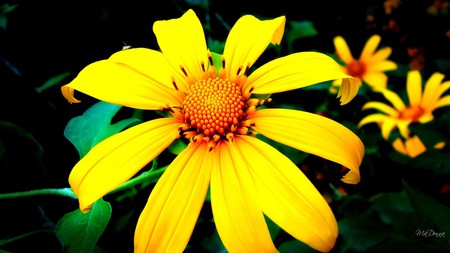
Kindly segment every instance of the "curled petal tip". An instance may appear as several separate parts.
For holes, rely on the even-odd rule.
[[[361,85],[361,80],[357,78],[349,77],[350,78],[346,78],[342,79],[342,83],[341,83],[337,97],[340,98],[340,102],[341,106],[346,104],[350,102],[357,94]]]
[[[75,103],[80,103],[81,101],[75,98],[74,95],[74,89],[65,85],[61,87],[61,91],[63,95],[67,100],[70,104]]]
[[[350,170],[347,174],[342,177],[344,178],[341,178],[341,181],[348,184],[356,184],[360,182],[360,175],[358,170]]]

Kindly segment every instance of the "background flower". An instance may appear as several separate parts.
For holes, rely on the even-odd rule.
[[[372,35],[367,41],[358,59],[355,59],[352,55],[351,50],[342,36],[336,36],[333,40],[337,55],[344,64],[343,68],[346,73],[362,80],[370,86],[375,91],[380,91],[386,88],[388,80],[386,74],[383,73],[386,71],[394,70],[398,67],[395,62],[386,59],[391,55],[392,51],[391,47],[385,47],[379,50],[376,50],[381,40],[380,35]]]
[[[411,70],[408,74],[406,87],[410,105],[406,106],[402,99],[394,92],[387,90],[382,91],[383,96],[394,106],[392,107],[380,102],[368,102],[363,106],[363,110],[370,109],[376,109],[382,112],[366,116],[359,122],[359,127],[375,122],[379,124],[382,132],[383,138],[387,139],[394,128],[398,128],[401,134],[404,138],[408,138],[410,134],[409,126],[413,123],[426,123],[434,119],[433,111],[441,107],[450,105],[450,95],[443,95],[450,87],[450,81],[442,82],[445,76],[439,73],[435,73],[428,79],[422,93],[422,81],[420,72]]]

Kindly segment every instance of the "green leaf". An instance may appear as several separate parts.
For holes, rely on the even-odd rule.
[[[98,143],[107,138],[140,121],[139,119],[131,118],[120,121],[114,124],[110,124],[112,119],[121,108],[121,106],[104,102],[101,101],[91,107],[81,116],[71,119],[65,129],[64,134],[67,139],[75,146],[79,153],[81,158],[85,156],[89,151],[93,147]]]
[[[187,144],[180,139],[176,139],[167,149],[168,151],[175,155],[177,155],[181,153],[187,146]]]
[[[278,247],[278,251],[281,253],[296,253],[300,252],[305,253],[314,253],[318,252],[306,244],[300,241],[296,240],[292,240],[283,243]]]
[[[292,51],[293,42],[298,39],[302,38],[315,36],[318,35],[318,31],[314,28],[313,22],[305,20],[306,21],[292,21],[288,22],[288,26],[286,30],[286,41],[288,46]]]
[[[394,192],[382,194],[375,198],[372,208],[378,211],[380,215],[380,219],[386,224],[397,226],[400,225],[410,225],[414,219],[413,214],[413,208],[406,193],[404,191],[400,192]]]
[[[449,217],[450,213],[450,207],[444,205],[434,199],[430,196],[418,190],[416,190],[411,187],[404,181],[403,184],[413,207],[418,218],[420,227],[416,228],[419,230],[433,232],[428,234],[428,236],[423,235],[415,235],[425,237],[429,241],[433,242],[435,245],[439,245],[446,248],[450,253],[450,236],[448,236],[450,229],[450,221]]]
[[[13,5],[8,4],[4,4],[0,6],[0,27],[4,29],[6,29],[7,24],[8,20],[6,16],[4,15],[6,14],[13,11],[18,5],[17,4]]]
[[[217,53],[211,52],[212,56],[213,63],[215,68],[216,68],[216,72],[218,76],[219,74],[219,72],[222,67],[222,55]]]
[[[357,214],[348,215],[339,221],[339,229],[343,247],[347,250],[353,252],[395,252],[391,247],[395,245],[395,249],[401,249],[406,252],[449,252],[450,248],[450,243],[445,233],[450,230],[448,215],[450,212],[450,208],[439,203],[425,194],[413,189],[405,184],[406,191],[385,193],[378,195],[371,199],[372,205],[365,210]],[[441,237],[435,234],[417,234],[419,230],[425,233],[430,229],[435,233],[440,233]]]
[[[278,235],[281,231],[281,228],[269,218],[266,216],[264,216],[265,220],[269,230],[272,240],[274,241]]]
[[[288,22],[290,28],[288,34],[290,40],[294,40],[300,38],[306,37],[310,37],[318,35],[318,31],[314,28],[314,26],[313,22],[306,20],[302,21],[292,21]]]
[[[225,42],[220,40],[216,40],[211,38],[208,38],[207,42],[208,48],[209,48],[211,52],[223,52],[225,44]],[[219,55],[221,56],[220,53]]]
[[[387,238],[390,230],[379,220],[375,211],[371,210],[358,215],[342,219],[338,222],[340,235],[343,239],[343,245],[349,248],[358,252],[363,252],[369,248],[379,243]]]
[[[45,90],[54,86],[58,84],[71,74],[69,73],[71,72],[64,72],[64,73],[54,76],[49,79],[42,85],[36,88],[37,92],[40,93]]]
[[[58,239],[66,250],[67,253],[78,253],[93,252],[96,244],[106,227],[111,217],[111,207],[109,203],[100,199],[93,204],[93,208],[88,213],[84,214],[78,209],[63,216],[63,218],[56,224],[56,234]]]
[[[26,162],[31,162],[38,166],[34,168],[21,168],[22,173],[24,172],[28,172],[28,169],[35,170],[42,165],[42,157],[44,153],[44,149],[31,133],[17,125],[7,121],[0,120],[0,167],[4,170],[0,170],[3,173],[7,172],[2,166],[6,168],[13,168],[16,166],[21,167],[25,166]]]
[[[6,29],[8,19],[7,18],[7,17],[2,14],[0,14],[0,27],[4,29]]]

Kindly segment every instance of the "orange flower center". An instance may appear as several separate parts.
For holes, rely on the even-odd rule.
[[[346,66],[346,68],[347,74],[351,75],[351,76],[360,78],[361,80],[362,76],[366,73],[366,67],[365,63],[358,61],[354,61],[350,63]]]
[[[247,119],[248,115],[255,111],[257,107],[261,105],[266,101],[270,101],[270,99],[264,100],[253,98],[249,99],[252,89],[246,92],[242,92],[242,87],[236,83],[228,80],[223,77],[209,77],[198,81],[191,85],[183,101],[180,112],[180,116],[184,122],[180,128],[180,135],[194,142],[201,141],[207,142],[210,152],[214,148],[219,141],[233,141],[236,134],[245,134],[254,135],[257,133],[250,129],[254,124],[251,120]]]
[[[182,105],[182,112],[184,113],[185,123],[189,125],[199,133],[208,136],[214,136],[214,134],[223,135],[229,132],[235,132],[245,115],[244,113],[245,107],[244,99],[241,93],[241,88],[234,83],[217,77],[198,81],[195,84],[191,85],[186,97]]]
[[[399,116],[400,119],[405,119],[405,120],[409,119],[413,121],[411,122],[417,122],[419,118],[423,115],[424,111],[424,109],[419,106],[410,106],[406,108],[402,111]]]
[[[203,71],[202,76],[198,81],[191,77],[184,67],[179,67],[185,76],[188,83],[190,83],[188,91],[182,93],[183,100],[181,108],[172,108],[168,106],[161,109],[172,113],[177,118],[183,121],[179,129],[179,135],[193,142],[206,141],[210,151],[213,150],[219,141],[226,141],[233,142],[235,134],[242,135],[254,135],[257,133],[250,128],[256,125],[246,118],[260,106],[271,99],[264,99],[250,98],[252,92],[255,87],[250,87],[243,90],[249,67],[242,67],[237,70],[238,77],[233,81],[227,80],[225,69],[225,60],[222,56],[222,66],[219,71],[218,76],[212,60],[211,55],[208,55],[209,61],[209,67],[202,62],[201,67]],[[179,90],[174,80],[173,85],[176,90]]]

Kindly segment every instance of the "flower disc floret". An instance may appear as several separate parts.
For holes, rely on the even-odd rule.
[[[198,134],[202,134],[206,137],[213,137],[216,133],[224,137],[226,133],[235,132],[239,124],[242,120],[244,116],[245,105],[243,96],[242,96],[240,87],[233,82],[216,77],[198,81],[190,87],[186,97],[183,102],[182,109],[185,119],[185,123],[189,125],[191,130],[195,130]]]

